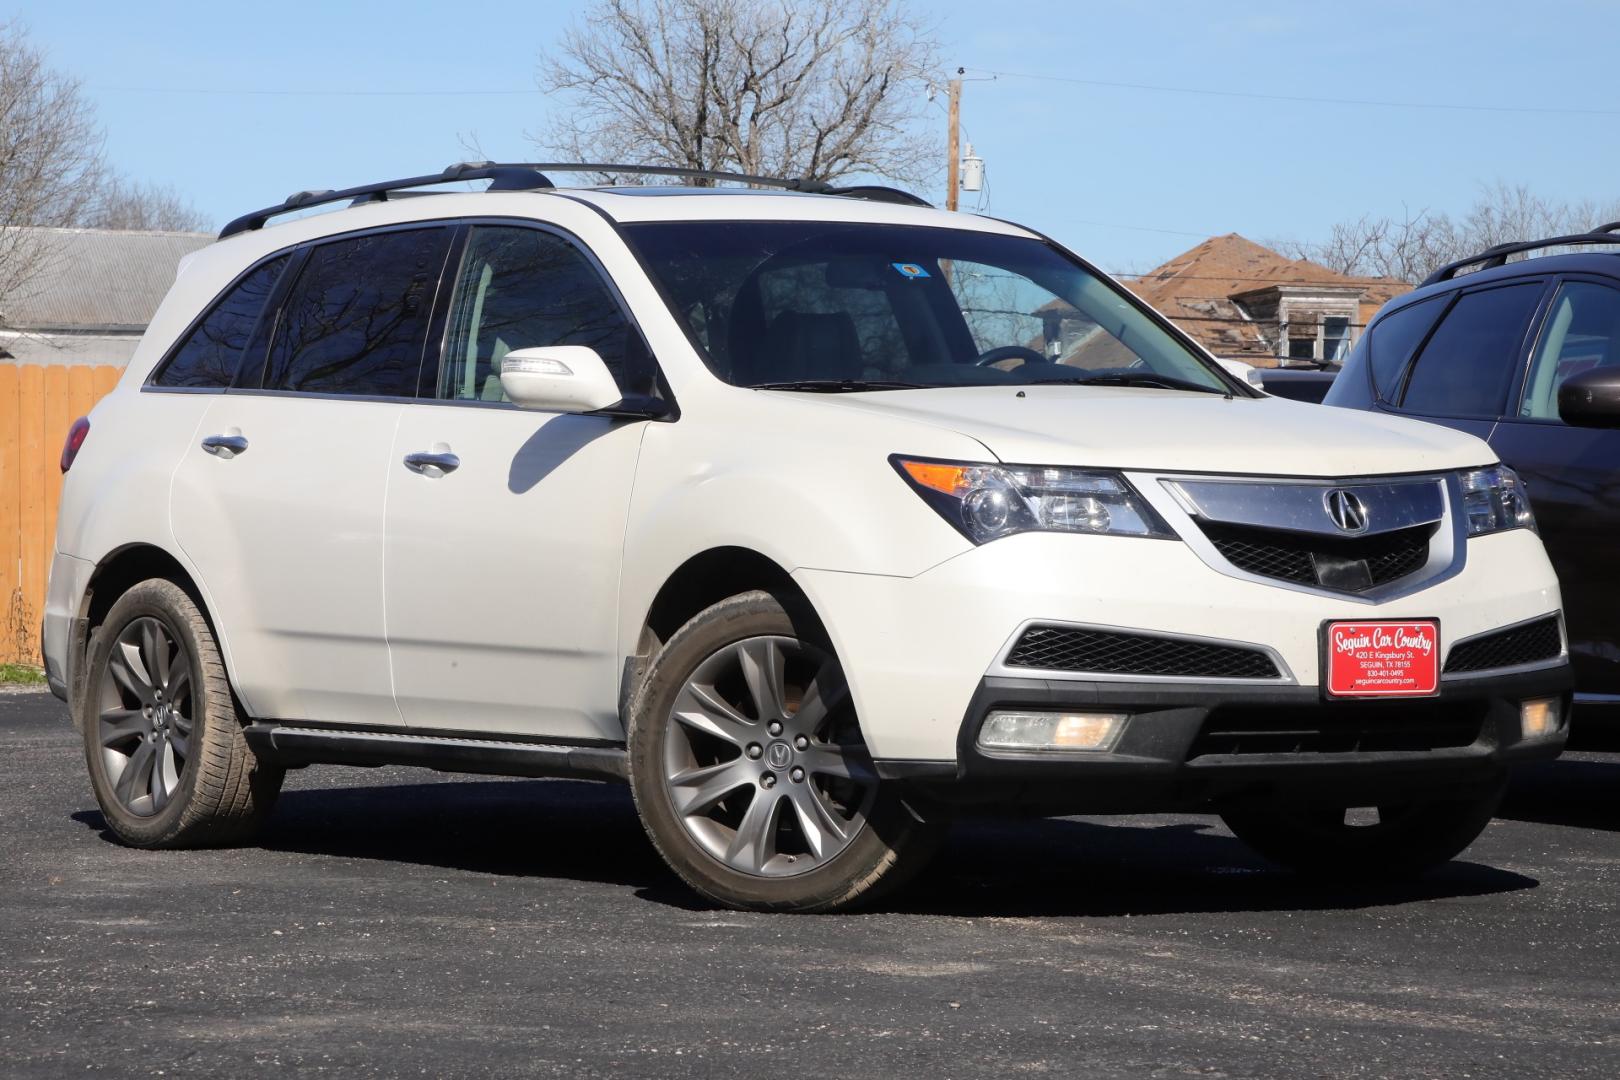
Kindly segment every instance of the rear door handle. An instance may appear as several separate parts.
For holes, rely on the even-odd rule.
[[[201,447],[207,452],[223,459],[229,459],[245,452],[248,447],[248,440],[240,434],[216,434],[204,438],[201,442]]]
[[[405,455],[403,461],[407,468],[422,475],[433,478],[437,478],[454,471],[460,466],[460,459],[456,454],[447,452],[416,452]]]

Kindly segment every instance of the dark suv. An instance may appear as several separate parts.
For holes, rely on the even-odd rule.
[[[1620,529],[1620,221],[1583,234],[1499,246],[1435,272],[1414,292],[1387,305],[1371,323],[1325,399],[1325,404],[1387,412],[1431,421],[1481,436],[1524,480],[1549,554],[1560,578],[1581,718],[1620,720],[1620,577],[1615,574],[1613,552]],[[1518,259],[1549,248],[1586,250]]]

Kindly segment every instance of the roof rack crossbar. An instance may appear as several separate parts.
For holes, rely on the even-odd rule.
[[[918,196],[900,189],[878,185],[855,185],[840,187],[824,181],[806,177],[787,178],[673,166],[636,164],[534,162],[530,163],[511,163],[508,167],[533,169],[542,172],[589,172],[635,176],[661,176],[728,181],[815,194],[832,195],[928,207],[932,205]],[[495,163],[481,162],[477,166],[490,166]]]
[[[1432,273],[1420,284],[1419,288],[1453,279],[1462,268],[1477,267],[1481,270],[1504,266],[1509,256],[1545,248],[1582,245],[1620,245],[1620,221],[1579,234],[1573,234],[1532,241],[1522,241],[1497,244],[1475,255],[1446,264]]]
[[[262,228],[271,218],[305,208],[339,202],[386,201],[391,193],[413,188],[454,182],[487,179],[491,181],[490,190],[533,190],[553,187],[552,182],[541,172],[521,166],[498,165],[493,163],[459,163],[438,173],[363,185],[337,190],[307,190],[294,193],[278,204],[240,216],[226,225],[219,235],[220,239]]]

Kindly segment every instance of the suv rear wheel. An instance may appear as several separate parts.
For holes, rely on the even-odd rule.
[[[109,829],[124,843],[143,848],[177,848],[226,844],[248,838],[267,815],[281,786],[285,771],[260,765],[248,747],[212,631],[191,597],[171,580],[153,579],[138,583],[118,599],[95,634],[90,651],[83,732],[91,784]]]
[[[1349,883],[1386,881],[1412,877],[1446,862],[1467,848],[1484,831],[1500,802],[1506,784],[1499,783],[1484,791],[1448,799],[1415,801],[1356,810],[1335,804],[1280,804],[1262,807],[1228,807],[1220,816],[1236,837],[1270,860],[1310,877]]]
[[[653,843],[672,868],[692,887],[715,902],[742,909],[811,912],[841,910],[895,886],[927,860],[937,841],[940,826],[924,821],[893,784],[879,782],[868,756],[841,667],[812,617],[795,618],[767,592],[746,592],[715,605],[682,626],[659,653],[630,706],[630,779],[637,807]]]

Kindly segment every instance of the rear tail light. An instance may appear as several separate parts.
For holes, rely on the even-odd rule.
[[[69,430],[61,453],[60,464],[61,473],[65,473],[69,470],[88,434],[90,427],[87,417],[80,417],[74,421]]]

